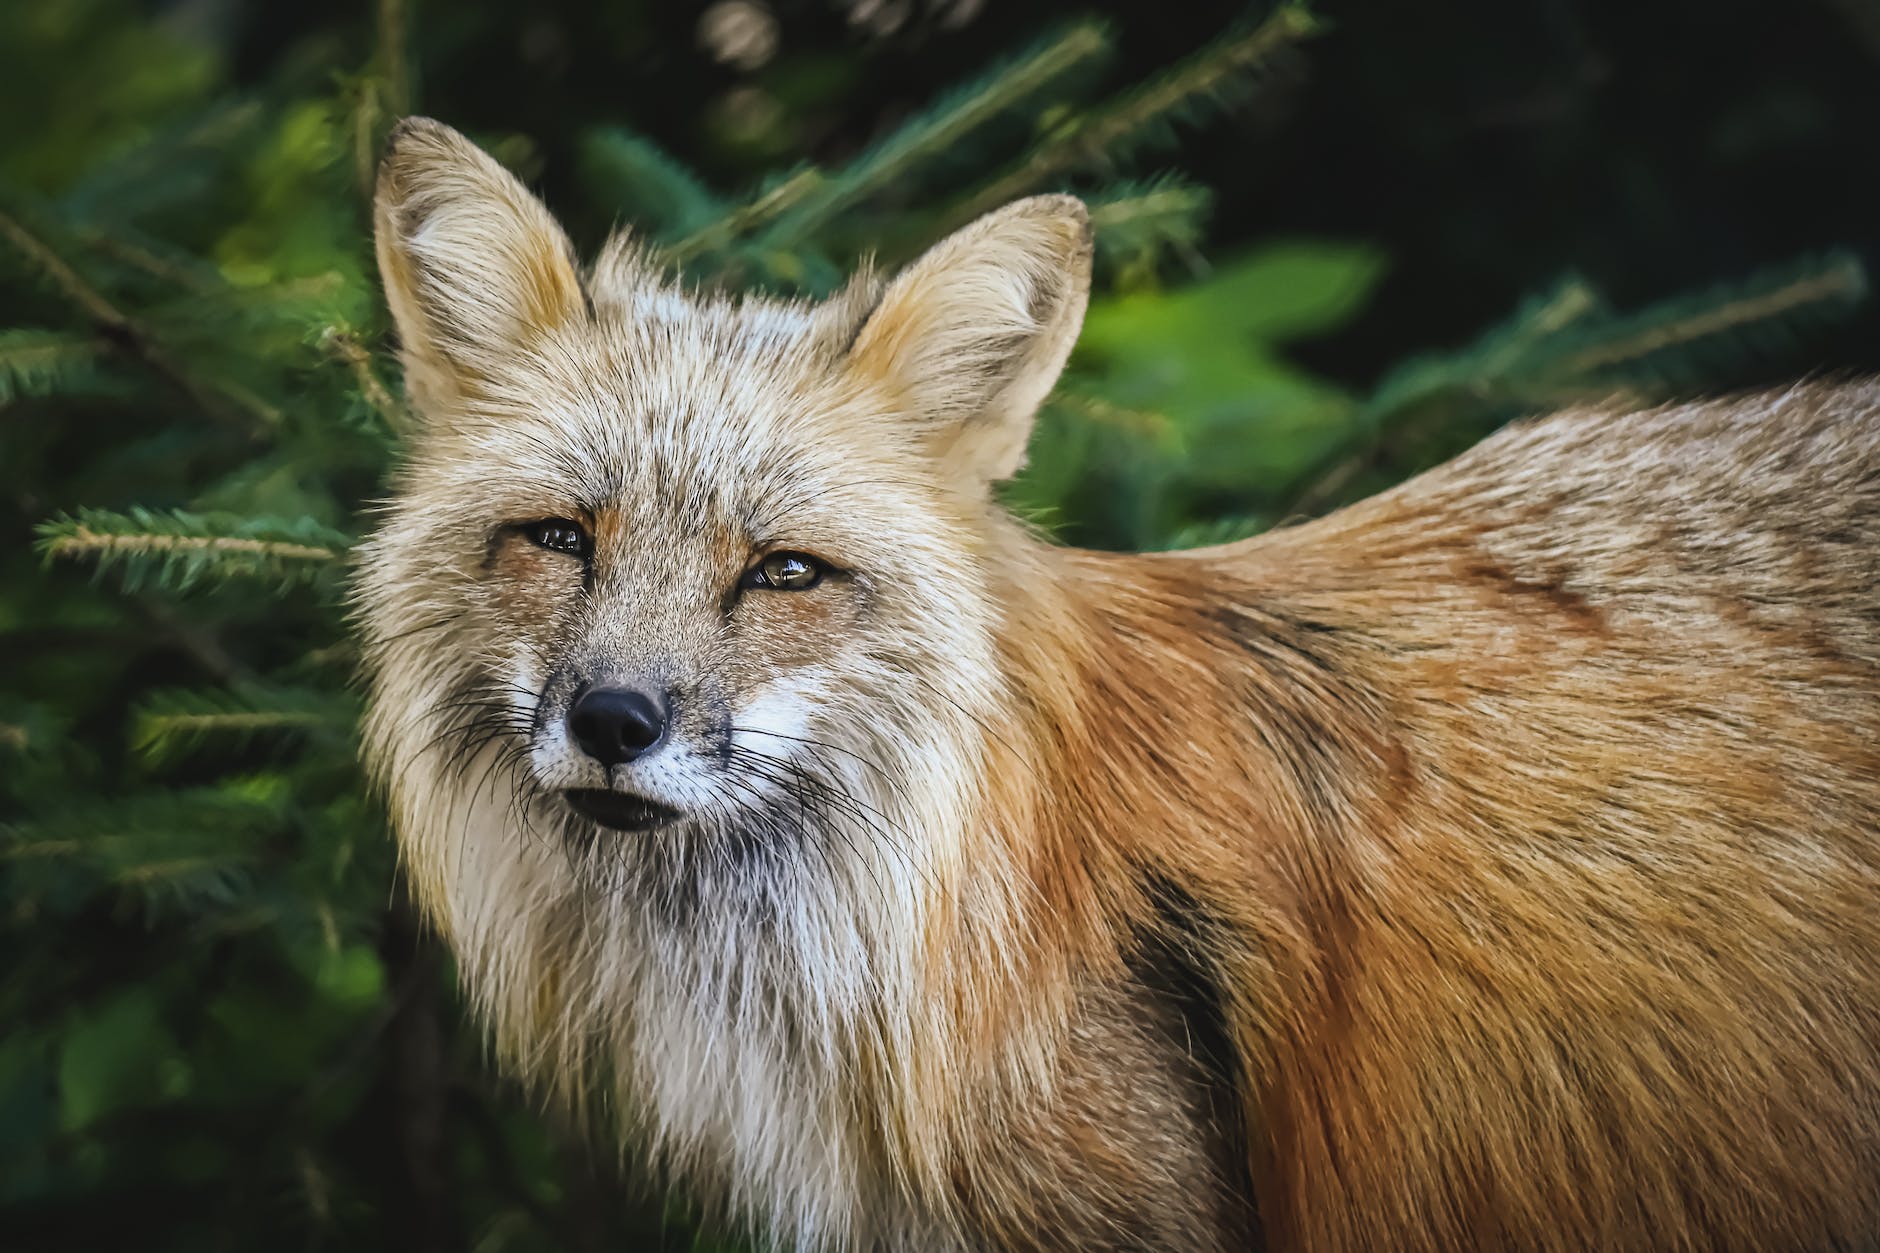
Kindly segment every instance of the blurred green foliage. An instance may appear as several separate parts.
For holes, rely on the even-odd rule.
[[[356,767],[343,563],[407,422],[372,278],[365,202],[378,140],[421,82],[413,63],[450,58],[484,10],[409,14],[398,3],[343,17],[278,49],[262,82],[238,81],[215,7],[104,0],[13,0],[0,17],[0,373],[0,488],[14,541],[0,550],[0,624],[9,663],[0,709],[0,1195],[10,1247],[533,1249],[705,1247],[683,1209],[621,1188],[607,1152],[576,1143],[484,1066],[477,1032],[460,1021],[443,956],[415,930],[395,888],[392,842]],[[792,148],[776,118],[840,110],[862,53],[786,56],[705,112],[696,161],[604,117],[567,117],[575,222],[628,221],[701,282],[820,294],[870,250],[898,263],[980,208],[1032,190],[1084,193],[1097,221],[1101,281],[1071,370],[1047,408],[1011,504],[1070,542],[1145,549],[1229,539],[1354,498],[1448,454],[1510,416],[1584,396],[1671,394],[1738,377],[1743,361],[1776,362],[1863,296],[1861,267],[1849,254],[1820,255],[1622,314],[1585,281],[1565,279],[1459,350],[1409,359],[1370,388],[1308,369],[1298,350],[1360,315],[1392,260],[1367,239],[1273,238],[1203,260],[1210,190],[1157,168],[1178,142],[1310,55],[1315,18],[1288,6],[1257,13],[1138,83],[1104,77],[1115,38],[1097,22],[1071,19],[1016,50],[987,48],[989,68],[833,163]],[[479,137],[529,175],[543,171],[536,137],[494,132]]]

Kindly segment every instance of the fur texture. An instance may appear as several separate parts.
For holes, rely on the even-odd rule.
[[[1507,429],[1448,465],[1332,517],[1225,548],[1143,557],[1046,547],[991,502],[1075,338],[1089,278],[1084,212],[1063,196],[1023,201],[966,228],[885,287],[867,275],[823,307],[700,296],[669,287],[621,240],[583,277],[549,214],[489,158],[435,122],[400,127],[379,182],[378,255],[424,426],[358,571],[372,692],[367,749],[390,798],[409,875],[511,1066],[578,1108],[610,1105],[675,1174],[789,1245],[816,1248],[1865,1248],[1880,1228],[1880,387],[1832,385],[1640,413],[1581,411]],[[669,740],[611,771],[577,750],[565,723],[576,690],[627,681],[671,694]],[[597,828],[562,801],[567,787],[613,787],[674,806],[681,820],[641,834]],[[776,550],[812,552],[830,572],[802,593],[742,585],[751,563]],[[593,538],[585,559],[529,542],[531,522],[573,519]]]

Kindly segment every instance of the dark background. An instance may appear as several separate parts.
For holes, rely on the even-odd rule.
[[[1290,68],[1218,121],[1188,130],[1151,165],[1182,170],[1216,193],[1209,252],[1282,233],[1355,237],[1379,243],[1391,265],[1381,290],[1356,323],[1304,352],[1320,371],[1362,385],[1413,348],[1451,343],[1502,317],[1520,298],[1569,271],[1584,274],[1623,307],[1839,244],[1870,252],[1880,233],[1880,6],[1864,0],[1573,2],[1569,0],[1453,0],[1413,3],[1320,3],[1330,27]],[[747,74],[718,63],[700,44],[697,5],[645,3],[426,6],[418,98],[423,110],[475,133],[523,132],[540,145],[538,182],[551,204],[574,205],[576,121],[616,120],[683,154],[729,189],[800,157],[835,163],[1000,54],[1068,18],[1098,15],[1118,31],[1111,80],[1129,83],[1189,53],[1248,12],[1246,6],[1198,3],[882,5],[907,17],[885,35],[847,20],[839,3],[775,3],[781,38],[775,60]],[[315,32],[370,29],[366,16],[322,5],[313,24],[302,6],[255,6],[232,15],[237,75],[260,81]],[[707,119],[726,92],[754,81],[789,101],[792,114],[773,141],[750,149],[725,144]],[[1819,346],[1814,364],[1837,367],[1880,363],[1872,316]],[[575,219],[577,243],[594,244],[608,223]]]

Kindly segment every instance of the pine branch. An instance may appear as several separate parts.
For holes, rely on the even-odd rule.
[[[185,592],[204,580],[261,579],[284,585],[311,581],[333,572],[343,560],[349,539],[311,520],[248,519],[230,515],[136,509],[123,514],[92,509],[44,523],[38,528],[41,549],[49,559],[90,559],[100,571],[120,569],[128,589],[147,585]]]
[[[1221,93],[1230,85],[1246,78],[1301,41],[1321,31],[1320,21],[1301,3],[1286,3],[1245,34],[1219,39],[1164,76],[1137,87],[1112,104],[1069,123],[1027,155],[1018,166],[965,201],[952,215],[955,222],[970,219],[1030,192],[1081,167],[1102,163],[1117,164],[1135,147],[1169,126],[1170,122]]]
[[[380,143],[380,125],[383,115],[380,93],[369,77],[361,75],[349,83],[345,94],[349,101],[348,113],[351,123],[351,136],[354,187],[365,207],[370,208],[375,191]]]
[[[1641,403],[1689,385],[1710,382],[1742,362],[1773,357],[1792,344],[1800,329],[1849,312],[1866,294],[1866,278],[1859,260],[1850,254],[1832,253],[1668,300],[1627,315],[1609,314],[1597,294],[1577,279],[1564,282],[1551,296],[1528,305],[1506,325],[1493,330],[1459,351],[1414,359],[1386,378],[1366,407],[1366,420],[1381,429],[1396,423],[1402,415],[1447,397],[1469,397],[1477,407],[1489,403],[1535,408],[1564,403],[1591,394],[1611,394],[1620,384],[1635,390]]]
[[[1782,335],[1792,331],[1797,319],[1813,319],[1850,310],[1867,292],[1866,276],[1859,260],[1851,254],[1835,253],[1821,259],[1758,275],[1744,281],[1659,304],[1599,329],[1590,341],[1561,354],[1553,368],[1570,377],[1605,375],[1714,340],[1740,341],[1743,336],[1772,330]]]
[[[78,869],[143,901],[147,909],[177,909],[187,913],[236,904],[250,892],[260,836],[285,821],[284,797],[278,788],[251,787],[236,779],[222,787],[157,791],[129,797],[99,797],[75,800],[25,822],[0,826],[0,863],[22,870]]]
[[[1168,177],[1137,183],[1125,183],[1089,201],[1091,223],[1099,252],[1113,256],[1149,259],[1166,250],[1176,248],[1198,262],[1194,249],[1201,237],[1204,222],[1213,202],[1209,190]]]
[[[1093,25],[1078,25],[946,97],[823,182],[817,192],[784,217],[766,235],[764,247],[785,251],[813,236],[846,209],[905,177],[921,163],[948,152],[968,134],[1108,50],[1105,32]]]
[[[170,337],[178,346],[219,345],[233,337],[277,332],[302,341],[313,341],[330,326],[349,326],[362,303],[361,292],[335,270],[251,288],[227,285],[207,294],[180,297],[145,311],[152,322],[175,328]]]
[[[42,397],[73,389],[97,377],[98,360],[104,346],[94,337],[55,331],[24,328],[0,332],[0,407],[22,396]]]
[[[114,340],[135,342],[146,339],[130,320],[51,248],[11,213],[0,209],[0,235],[23,257],[46,277],[54,288],[99,328],[101,333]]]
[[[277,778],[233,777],[222,786],[156,790],[128,796],[77,795],[26,820],[0,825],[0,849],[8,859],[57,858],[86,853],[124,854],[133,857],[144,851],[171,855],[209,856],[228,845],[227,831],[277,823],[284,817],[288,796]]]
[[[213,268],[192,257],[180,255],[165,245],[142,237],[121,227],[110,230],[87,224],[74,232],[79,241],[92,250],[144,274],[176,287],[199,294],[206,295],[226,290],[227,284]]]
[[[410,112],[412,105],[412,67],[409,52],[410,0],[377,0],[374,6],[374,49],[368,66],[347,81],[341,93],[350,121],[354,185],[368,207],[374,195],[380,144],[390,125]]]
[[[673,237],[691,234],[723,218],[727,206],[678,161],[645,138],[613,126],[588,132],[581,144],[581,173],[595,196],[616,209],[638,230],[652,237]]]
[[[5,240],[93,325],[101,338],[132,356],[176,389],[183,397],[211,417],[229,418],[221,397],[205,387],[177,366],[143,326],[126,315],[15,215],[0,208],[0,238]],[[267,413],[255,414],[266,419]]]
[[[1385,377],[1365,405],[1359,421],[1374,430],[1392,425],[1400,416],[1444,395],[1467,395],[1486,400],[1502,391],[1506,380],[1532,372],[1534,362],[1563,336],[1590,326],[1611,325],[1613,318],[1600,294],[1577,275],[1561,280],[1551,291],[1528,300],[1503,324],[1493,327],[1459,350],[1414,356]],[[1308,494],[1322,503],[1343,481],[1325,476]],[[1371,459],[1368,453],[1356,458],[1360,464]]]
[[[57,204],[58,216],[78,238],[108,225],[113,232],[129,229],[126,220],[189,205],[214,186],[230,152],[257,136],[268,121],[268,110],[259,99],[238,97],[220,100],[157,128],[142,140],[89,167],[78,181],[60,195]]]
[[[351,705],[331,693],[309,689],[279,688],[245,685],[237,688],[218,690],[173,689],[152,694],[134,714],[132,743],[136,751],[157,765],[171,761],[206,742],[241,745],[262,736],[318,730],[341,731],[350,725]]]
[[[1373,464],[1470,412],[1493,415],[1557,407],[1576,400],[1624,395],[1639,405],[1670,397],[1685,387],[1711,384],[1745,362],[1775,357],[1792,345],[1801,329],[1851,311],[1866,294],[1866,276],[1857,257],[1833,253],[1618,316],[1607,313],[1597,293],[1580,280],[1570,280],[1459,352],[1416,358],[1386,377],[1364,408],[1360,421],[1380,437],[1340,452],[1305,477],[1285,516],[1315,513],[1336,500]]]
[[[408,435],[411,428],[410,415],[403,404],[380,382],[373,368],[372,355],[351,331],[338,326],[327,326],[319,337],[319,344],[329,355],[347,367],[366,402],[379,416],[387,428],[396,435]]]
[[[767,187],[752,200],[669,246],[659,249],[656,255],[661,264],[676,267],[703,253],[717,250],[791,210],[811,197],[827,180],[820,170],[811,167],[800,170]]]

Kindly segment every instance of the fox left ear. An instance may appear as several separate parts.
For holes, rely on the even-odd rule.
[[[491,376],[503,360],[574,319],[585,316],[586,303],[569,242],[544,205],[496,161],[455,130],[426,118],[407,118],[392,131],[378,174],[374,208],[377,257],[388,302],[400,336],[408,385],[419,410],[432,418]]]
[[[849,369],[901,399],[909,416],[924,426],[943,465],[977,490],[1013,475],[1022,465],[1035,412],[1061,373],[1081,326],[1089,293],[1092,247],[1088,211],[1074,196],[1054,195],[1023,199],[978,219],[934,246],[894,280],[863,324],[850,350]]]

